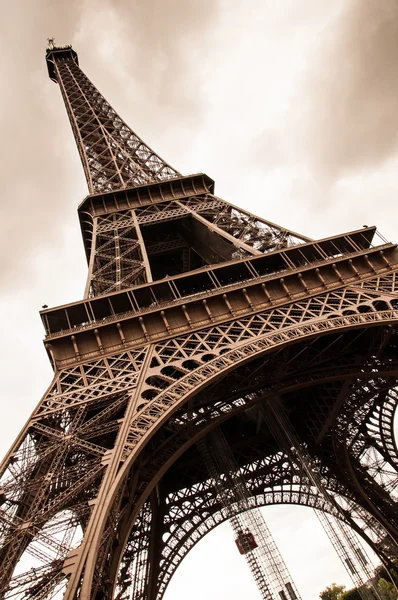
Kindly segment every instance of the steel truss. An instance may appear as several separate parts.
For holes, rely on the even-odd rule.
[[[262,405],[260,409],[272,432],[275,439],[281,447],[285,447],[287,452],[296,456],[311,485],[322,495],[329,508],[328,512],[315,511],[317,516],[331,542],[358,591],[362,600],[372,600],[372,598],[380,598],[374,576],[374,566],[371,568],[367,553],[355,533],[345,522],[346,515],[344,509],[334,496],[328,491],[324,483],[319,466],[312,458],[305,447],[296,436],[280,403],[277,401],[271,404]],[[352,504],[349,500],[348,507]]]
[[[276,503],[303,504],[332,514],[337,503],[344,507],[344,522],[364,538],[389,568],[397,561],[396,477],[398,454],[392,426],[397,404],[398,253],[395,244],[374,241],[375,228],[367,228],[315,242],[231,205],[214,195],[214,182],[204,174],[181,177],[127,127],[81,71],[73,48],[51,46],[46,55],[50,77],[60,85],[91,193],[78,208],[89,267],[85,300],[41,312],[46,331],[45,343],[54,371],[54,379],[4,460],[0,470],[0,597],[49,600],[63,589],[65,600],[129,599],[160,600],[171,577],[188,551],[210,530],[225,519],[225,511],[200,460],[196,445],[216,427],[220,428],[237,463],[237,476],[244,478],[250,507]],[[315,465],[328,496],[320,492],[298,458],[277,441],[260,407],[281,405],[293,431]],[[24,572],[26,554],[32,556],[33,566]]]
[[[264,600],[295,600],[301,598],[270,531],[259,509],[250,509],[250,493],[247,489],[245,479],[240,473],[231,451],[220,429],[216,427],[206,438],[199,441],[198,447],[212,481],[216,493],[233,530],[239,551],[244,555],[261,595]]]
[[[182,263],[179,268],[183,273],[191,270],[192,255],[195,250],[205,256],[206,260],[216,262],[227,257],[233,259],[247,257],[278,249],[292,246],[306,240],[278,226],[258,218],[210,194],[206,194],[151,205],[95,217],[92,225],[94,234],[92,267],[89,274],[88,291],[92,296],[108,293],[152,280],[151,263],[150,258],[163,252],[169,252],[173,250],[185,251],[187,264]],[[191,227],[210,227],[217,240],[211,253],[202,247],[193,248],[187,237]],[[151,230],[150,226],[166,224],[177,219],[181,221],[181,233]],[[167,276],[179,273],[177,265],[169,265]]]
[[[375,570],[357,536],[345,524],[329,514],[316,511],[317,516],[326,533],[331,541],[335,550],[358,592],[362,600],[373,600],[375,597],[381,600],[375,580]]]
[[[144,348],[70,367],[59,372],[22,437],[23,443],[10,454],[2,485],[6,500],[3,505],[5,546],[14,548],[4,558],[3,564],[11,569],[22,549],[28,547],[33,533],[62,510],[71,510],[83,527],[93,513],[87,502],[99,494],[101,478],[107,464],[106,455],[113,448],[132,397],[127,390],[137,389],[138,373],[145,369],[145,385],[140,386],[143,400],[149,390],[156,393],[152,401],[145,401],[140,410],[135,409],[124,434],[125,443],[120,459],[123,465],[130,459],[133,447],[131,442],[160,416],[154,400],[166,390],[179,388],[181,394],[187,391],[181,383],[195,375],[194,385],[198,386],[198,374],[202,369],[208,377],[222,372],[229,350],[247,346],[247,339],[253,344],[274,334],[275,328],[288,329],[293,314],[299,323],[322,323],[316,311],[321,311],[325,322],[335,325],[336,332],[325,346],[322,335],[314,335],[312,328],[306,329],[305,341],[275,347],[267,360],[261,350],[247,367],[244,353],[241,367],[234,361],[234,369],[207,389],[202,401],[201,393],[195,392],[195,404],[186,412],[182,403],[180,413],[174,411],[168,426],[159,432],[163,452],[156,462],[148,456],[153,472],[145,467],[146,479],[136,486],[137,494],[131,503],[117,509],[113,525],[104,528],[101,548],[106,535],[113,539],[121,521],[126,520],[125,532],[129,529],[133,516],[131,509],[150,482],[180,451],[179,444],[186,443],[186,427],[203,429],[215,423],[226,422],[266,396],[272,397],[304,387],[322,390],[322,403],[319,399],[305,422],[306,436],[313,442],[322,437],[322,424],[329,415],[343,379],[353,380],[345,411],[353,409],[354,401],[365,408],[364,418],[357,422],[356,443],[356,456],[360,457],[370,447],[385,449],[386,430],[385,421],[379,419],[381,391],[389,389],[389,408],[386,414],[392,415],[395,393],[389,382],[396,374],[397,364],[387,356],[384,360],[375,352],[359,363],[352,359],[369,335],[374,348],[387,352],[385,327],[366,329],[366,320],[377,314],[379,325],[394,312],[391,297],[386,295],[382,301],[391,306],[389,311],[363,312],[363,307],[371,305],[372,296],[357,290],[341,290],[340,295],[324,296],[303,304],[288,305],[284,314],[279,308],[272,314],[251,316],[205,331],[167,340],[151,349]],[[201,485],[194,494],[197,499],[181,522],[180,531],[176,513],[164,518],[163,526],[178,525],[162,551],[165,558],[159,561],[157,577],[160,594],[181,557],[208,529],[208,503],[201,507],[205,511],[193,529],[184,522],[195,505],[195,515],[210,491]],[[269,464],[280,465],[281,470],[273,482],[259,475],[265,464],[246,457],[248,474],[253,475],[258,490],[270,490],[255,503],[275,502],[298,502],[316,506],[320,502],[297,477],[298,468],[291,465],[290,485],[286,485],[289,462],[285,456],[277,454]],[[148,548],[139,549],[128,541],[120,573],[124,573],[124,564],[147,564],[141,556]],[[329,476],[332,490],[359,499],[347,482],[338,484],[332,471]],[[29,513],[22,511],[23,499],[30,489],[41,491]],[[211,527],[221,520],[213,501],[211,511]],[[177,505],[187,502],[188,486]],[[339,313],[350,311],[344,318],[335,317],[336,309]],[[224,389],[235,390],[226,401]],[[386,534],[385,530],[375,543],[381,545]],[[384,503],[386,491],[378,484],[381,494]],[[366,434],[364,426],[372,429],[372,437]],[[145,411],[149,404],[156,413]],[[351,337],[343,332],[351,327]],[[384,424],[376,431],[375,422]],[[69,563],[63,550],[64,565]],[[272,371],[273,377],[266,376],[265,371]],[[362,399],[358,399],[358,390],[362,390]],[[37,512],[34,523],[30,515]],[[21,475],[26,484],[21,487]],[[29,528],[20,527],[29,522]]]
[[[178,177],[179,173],[166,163],[143,142],[122,120],[90,81],[78,67],[77,56],[70,48],[56,49],[52,48],[47,51],[47,59],[52,77],[59,84],[79,151],[86,177],[90,193],[143,184],[155,180],[161,180]]]

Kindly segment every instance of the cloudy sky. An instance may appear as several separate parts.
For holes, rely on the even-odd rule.
[[[398,152],[398,4],[396,0],[115,0],[13,0],[0,0],[1,158],[1,325],[2,331],[0,451],[4,454],[50,381],[51,371],[41,341],[43,334],[38,312],[43,303],[52,306],[82,298],[86,269],[76,212],[77,205],[88,192],[58,87],[47,78],[44,54],[47,38],[54,36],[57,44],[72,43],[79,54],[81,66],[115,108],[146,142],[183,174],[203,171],[215,179],[217,195],[315,239],[375,223],[389,240],[396,240],[396,207]],[[227,526],[212,533],[189,554],[171,584],[165,599],[254,599],[259,597],[239,558]],[[330,581],[349,583],[309,510],[271,507],[264,512],[304,599],[313,600]]]

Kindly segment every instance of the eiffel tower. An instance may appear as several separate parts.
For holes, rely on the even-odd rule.
[[[202,173],[185,177],[164,161],[125,124],[79,67],[78,56],[71,46],[57,47],[51,42],[46,54],[49,76],[60,88],[90,190],[78,210],[88,265],[85,299],[42,311],[46,349],[55,373],[53,380],[1,465],[1,503],[0,598],[90,600],[101,599],[160,600],[180,561],[203,536],[227,518],[216,488],[202,461],[197,444],[216,428],[222,431],[254,506],[288,503],[314,507],[322,511],[338,510],[340,519],[365,539],[389,569],[396,564],[398,535],[397,486],[398,455],[392,424],[397,404],[398,336],[398,254],[396,245],[379,238],[374,226],[314,241],[215,197],[213,179]]]

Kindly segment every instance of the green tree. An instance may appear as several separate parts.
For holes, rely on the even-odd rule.
[[[398,596],[397,592],[394,585],[383,578],[380,578],[377,585],[378,589],[378,591],[382,600],[397,600]]]
[[[357,588],[354,588],[344,592],[340,595],[338,600],[362,600],[361,597],[360,593]]]
[[[346,586],[342,585],[337,585],[336,583],[332,583],[329,587],[328,585],[319,595],[320,600],[338,600],[340,596],[344,591]]]

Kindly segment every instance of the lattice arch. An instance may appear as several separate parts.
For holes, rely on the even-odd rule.
[[[214,181],[204,173],[183,177],[148,146],[120,118],[78,66],[78,56],[71,46],[57,47],[50,39],[46,57],[49,77],[59,84],[91,192],[78,207],[89,269],[85,300],[41,311],[46,333],[45,344],[55,371],[53,381],[0,467],[0,596],[48,600],[65,581],[65,600],[112,598],[119,572],[119,599],[130,585],[136,600],[154,600],[160,597],[171,573],[195,541],[225,516],[208,480],[218,476],[201,462],[196,444],[217,426],[234,461],[251,494],[253,505],[271,502],[299,502],[309,505],[319,502],[314,490],[344,498],[347,521],[377,532],[374,542],[388,558],[389,549],[381,544],[386,536],[398,541],[397,491],[390,474],[397,471],[398,453],[392,427],[397,404],[398,346],[397,245],[376,241],[374,226],[315,241],[235,207],[214,196]],[[40,574],[34,570],[13,578],[16,564],[29,547],[41,556]],[[76,548],[70,537],[78,526],[83,538]],[[62,528],[67,537],[60,545],[58,536]]]
[[[179,565],[188,552],[206,535],[229,517],[217,500],[217,493],[210,479],[195,486],[190,490],[182,490],[166,498],[167,509],[161,554],[159,564],[157,598],[162,598],[168,584]],[[251,484],[247,481],[252,508],[283,504],[301,505],[324,511],[330,512],[330,507],[322,496],[315,490],[296,464],[287,456],[280,453],[253,467],[253,477]],[[386,535],[385,531],[363,507],[354,504],[351,498],[347,499],[339,495],[345,491],[336,481],[329,480],[328,491],[343,505],[350,504],[351,514],[345,513],[345,522],[352,527],[380,555],[384,558],[382,544]],[[136,528],[127,543],[121,563],[121,572],[125,578],[130,566],[139,564],[137,541],[137,532],[141,530]],[[266,462],[273,465],[273,486],[258,492],[258,485],[253,485],[257,468],[260,472]],[[140,597],[140,582],[136,580],[136,587],[133,592],[133,600]],[[149,544],[149,538],[143,546],[146,552]],[[133,579],[134,569],[130,568],[130,574]],[[121,589],[121,581],[117,586]],[[147,503],[144,510],[148,511]]]
[[[176,379],[175,387],[181,394],[178,404],[180,407],[190,398],[206,387],[210,387],[214,381],[220,378],[220,372],[224,370],[224,374],[238,370],[239,366],[244,364],[255,356],[265,356],[264,346],[256,347],[256,352],[249,356],[243,352],[238,355],[241,361],[236,360],[223,362],[224,357],[228,356],[228,352],[220,352],[219,356],[213,358],[208,354],[204,354],[204,363],[200,365],[199,360],[196,370],[191,372],[187,375],[183,376],[183,372],[176,367],[174,375]],[[362,313],[358,311],[358,313],[336,318],[326,319],[327,327],[326,331],[316,328],[306,327],[303,332],[303,337],[308,343],[311,339],[317,339],[320,333],[324,335],[329,333],[338,331],[342,333],[360,329],[366,329],[366,323],[371,324],[381,331],[385,324],[390,324],[396,322],[397,316],[394,311],[384,311],[380,313]],[[374,376],[374,364],[369,366],[369,370],[367,374],[363,371],[358,371],[358,367],[350,374],[360,378],[369,378]],[[383,374],[396,377],[398,373],[397,365],[388,364]],[[166,406],[170,409],[164,422],[167,420],[172,421],[177,408],[177,401],[174,397],[174,403],[172,408]],[[293,343],[299,340],[298,335],[292,338],[288,337],[279,340],[280,346],[289,345],[290,340],[293,339]],[[228,413],[228,409],[224,407],[219,407],[218,412],[218,416],[221,420],[223,416],[227,419],[230,415]],[[158,396],[165,394],[174,386],[170,382],[172,375],[172,370],[168,371],[169,385],[165,391],[160,391]],[[291,495],[289,501],[295,502],[294,496],[298,502],[297,491],[295,497],[293,489],[291,492],[286,492]],[[347,375],[349,375],[349,371],[340,370],[338,377],[343,378]],[[166,462],[169,455],[166,448],[162,453]],[[199,379],[197,371],[202,371],[204,377]],[[158,472],[160,466],[158,463],[153,470]],[[155,398],[146,404],[150,404],[158,400]],[[328,377],[323,372],[320,378]],[[274,343],[272,350],[276,352],[276,346]],[[159,421],[161,415],[157,412],[157,418]],[[146,428],[149,429],[149,423],[146,421]],[[186,383],[191,378],[190,385]],[[164,472],[165,468],[164,466],[160,471]],[[214,365],[216,367],[213,371],[211,368]],[[221,358],[221,364],[217,361]],[[283,392],[283,386],[279,391]],[[199,414],[198,418],[204,416]],[[129,459],[127,457],[126,465]],[[136,503],[135,508],[139,506]],[[171,462],[174,460],[170,457]],[[296,330],[296,334],[300,332]],[[234,358],[238,356],[234,354]],[[183,418],[180,414],[180,419]]]
[[[159,576],[158,600],[162,598],[166,590],[168,584],[171,580],[181,562],[192,548],[219,525],[229,519],[221,509],[199,523],[196,524],[186,532],[182,527],[178,532],[182,535],[179,540],[175,534],[167,539],[165,546],[164,553],[165,558],[161,560],[161,570]],[[294,491],[281,489],[280,491],[268,490],[262,494],[251,497],[252,508],[261,508],[273,505],[290,505],[308,507],[318,510],[329,512],[322,497],[309,491],[306,496]],[[372,541],[371,537],[352,520],[347,520],[346,523],[355,529],[358,534],[380,554],[380,550]]]
[[[57,373],[54,383],[35,412],[34,430],[46,435],[49,421],[65,411],[76,412],[76,431],[80,429],[79,413],[99,402],[105,418],[114,419],[125,406],[130,416],[124,419],[125,434],[120,463],[113,482],[103,497],[103,504],[99,509],[96,504],[91,504],[87,522],[91,524],[94,540],[91,548],[87,550],[87,560],[94,564],[98,559],[96,553],[98,548],[107,548],[116,532],[111,523],[121,523],[130,511],[132,521],[158,479],[175,460],[175,449],[172,445],[161,457],[164,462],[161,466],[155,461],[147,474],[151,479],[138,479],[129,493],[131,504],[118,509],[118,500],[125,486],[131,483],[132,468],[154,435],[167,423],[171,423],[180,409],[203,389],[208,389],[214,382],[256,359],[277,354],[281,350],[304,342],[309,353],[314,340],[322,340],[337,332],[343,336],[355,332],[375,332],[375,341],[380,347],[387,327],[397,325],[398,311],[394,308],[395,298],[388,294],[379,297],[376,306],[372,293],[364,290],[346,288],[340,291],[330,292],[268,311],[230,320],[201,331],[170,338],[156,344],[131,350],[68,367]],[[97,451],[96,466],[98,478],[106,471],[106,448],[94,448],[85,437],[85,430],[73,442],[89,454]],[[322,370],[317,374],[303,373],[302,386],[320,379],[337,377]],[[356,366],[356,377],[361,377],[360,370],[371,370],[375,368],[374,354],[360,368]],[[379,366],[389,375],[397,375],[393,365],[387,364]],[[353,372],[340,364],[338,378]],[[219,407],[219,416],[229,418],[228,408]],[[111,420],[106,425],[118,431],[120,422]],[[285,375],[292,378],[291,385],[295,386],[294,376],[287,367]],[[105,406],[111,399],[109,416]],[[283,382],[280,381],[279,392],[283,392]],[[122,391],[129,389],[128,395]]]
[[[214,349],[212,353],[203,353],[201,357],[196,356],[195,360],[201,360],[201,364],[194,370],[185,375],[181,370],[174,383],[170,383],[163,392],[153,388],[153,394],[145,394],[143,398],[142,410],[138,413],[131,426],[127,443],[130,450],[143,448],[145,437],[149,438],[160,425],[166,420],[183,404],[192,396],[213,380],[237,368],[241,364],[263,354],[274,351],[280,346],[339,330],[343,332],[351,329],[392,324],[398,322],[398,309],[379,312],[371,312],[364,314],[354,314],[342,317],[336,317],[315,322],[306,322],[300,325],[285,328],[280,332],[271,332],[229,350],[222,351]],[[134,453],[131,453],[124,468],[127,468],[129,460],[133,461]],[[150,425],[155,423],[153,418],[156,414],[156,427]]]

